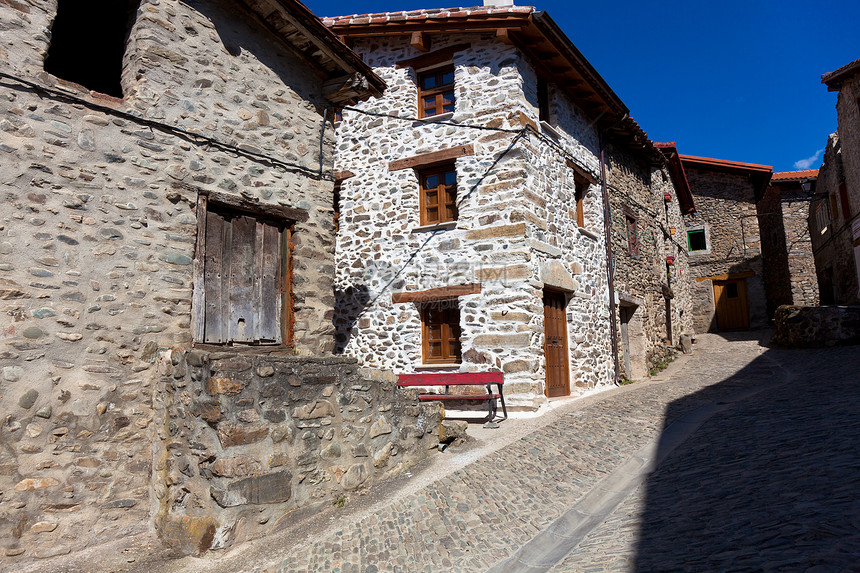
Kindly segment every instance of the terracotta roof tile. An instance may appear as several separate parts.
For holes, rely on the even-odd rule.
[[[765,172],[772,173],[772,167],[764,165],[748,163],[712,158],[702,157],[680,154],[681,160],[687,163],[700,165],[704,166],[721,167],[746,171]]]
[[[808,179],[817,179],[819,172],[818,168],[813,170],[805,170],[781,172],[774,173],[771,180],[775,182],[778,181],[799,181],[805,178]]]
[[[440,18],[467,18],[473,16],[501,15],[514,13],[527,14],[534,12],[536,8],[529,6],[484,7],[463,7],[445,8],[365,14],[356,14],[321,18],[327,27],[384,22],[389,21],[415,20],[417,21]]]

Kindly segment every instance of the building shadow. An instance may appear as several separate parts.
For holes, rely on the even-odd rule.
[[[645,500],[635,558],[634,571],[860,571],[860,409],[860,354],[857,347],[794,351],[770,349],[739,372],[696,393],[674,401],[668,406],[659,448],[665,453],[672,423],[715,405],[718,410],[660,463],[645,481]],[[757,336],[757,332],[723,334],[728,341]]]

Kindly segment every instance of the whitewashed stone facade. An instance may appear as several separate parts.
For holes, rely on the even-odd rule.
[[[613,382],[614,376],[611,354],[603,203],[600,186],[591,183],[584,198],[585,229],[577,228],[573,165],[598,182],[600,177],[598,134],[585,115],[566,95],[549,86],[549,117],[554,129],[524,130],[524,124],[538,125],[537,76],[533,65],[516,47],[500,42],[494,34],[433,36],[433,51],[468,42],[470,46],[454,53],[456,105],[453,115],[440,118],[460,126],[418,122],[416,71],[410,67],[397,67],[396,62],[421,55],[406,36],[354,40],[352,46],[390,86],[383,97],[359,104],[360,111],[345,110],[338,131],[336,170],[355,174],[342,182],[336,264],[338,346],[348,354],[357,357],[364,365],[400,373],[424,371],[419,304],[393,302],[392,294],[480,282],[480,292],[459,297],[462,361],[454,371],[504,370],[509,406],[533,410],[545,402],[543,289],[565,292],[571,394]],[[473,147],[473,153],[456,158],[458,217],[455,224],[423,229],[419,217],[419,181],[414,169],[390,170],[390,162],[466,145]],[[467,125],[507,130],[471,129]]]

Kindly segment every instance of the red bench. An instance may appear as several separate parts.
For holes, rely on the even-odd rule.
[[[444,393],[433,393],[419,394],[419,400],[424,401],[444,401],[469,400],[486,401],[488,405],[488,422],[492,422],[497,414],[496,400],[500,401],[504,415],[503,420],[508,417],[503,395],[503,387],[504,381],[502,372],[487,372],[461,373],[452,373],[399,374],[397,383],[399,387],[420,387],[445,386]],[[475,394],[451,393],[450,386],[486,386],[486,392]],[[498,392],[493,392],[492,385],[496,385]]]

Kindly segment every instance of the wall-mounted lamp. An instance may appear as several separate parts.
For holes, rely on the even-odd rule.
[[[807,178],[803,178],[800,183],[801,187],[804,192],[804,193],[809,194],[812,188],[812,181],[811,181]]]

